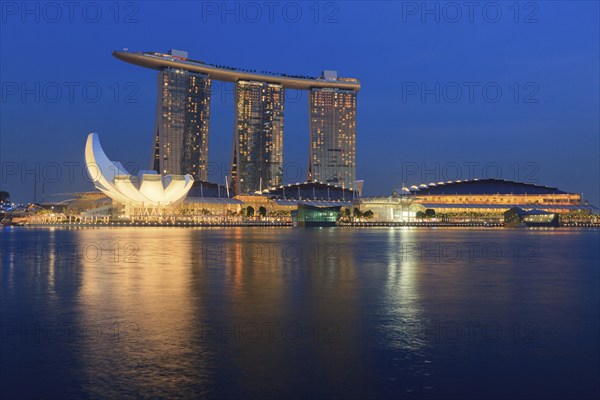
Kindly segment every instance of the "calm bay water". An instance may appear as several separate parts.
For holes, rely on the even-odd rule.
[[[2,259],[0,310],[0,398],[260,397],[409,398],[595,398],[599,397],[600,234],[598,230],[389,229],[193,228],[122,228],[46,229],[4,228],[0,234]]]

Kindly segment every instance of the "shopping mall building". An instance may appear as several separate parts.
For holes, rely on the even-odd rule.
[[[373,221],[402,222],[412,222],[418,219],[418,213],[430,209],[435,210],[436,219],[449,221],[482,220],[500,221],[504,212],[514,207],[518,207],[527,210],[535,209],[560,214],[562,219],[572,219],[597,214],[600,209],[585,202],[580,194],[567,192],[551,187],[499,179],[474,179],[433,183],[394,190],[391,196],[381,197],[367,197],[356,199],[353,204],[362,211],[371,210],[374,214]]]

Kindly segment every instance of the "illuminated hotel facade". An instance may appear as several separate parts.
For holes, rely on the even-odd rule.
[[[120,60],[145,67],[159,70],[159,96],[152,168],[163,174],[192,174],[196,180],[207,181],[208,151],[208,133],[210,114],[210,81],[215,80],[235,83],[235,114],[231,177],[232,187],[235,194],[255,192],[283,184],[283,122],[285,89],[309,90],[309,159],[307,177],[309,181],[322,182],[354,190],[356,177],[356,105],[360,82],[353,78],[338,78],[336,71],[324,71],[320,77],[312,77],[253,71],[216,65],[188,59],[187,52],[172,50],[168,53],[114,51],[113,55]]]
[[[207,75],[186,71],[181,69],[165,68],[158,73],[158,95],[152,169],[162,174],[190,174],[197,180],[207,181],[208,176],[208,138],[210,114],[210,98],[211,82]]]
[[[280,186],[283,182],[283,139],[284,117],[284,90],[281,85],[263,82],[249,81],[238,81],[235,85],[235,114],[236,118],[234,128],[232,174],[232,183],[235,193],[252,193],[269,187]]]
[[[331,88],[316,88],[310,90],[309,102],[310,120],[310,148],[308,172],[309,180],[326,183],[347,188],[353,188],[356,176],[356,91]]]

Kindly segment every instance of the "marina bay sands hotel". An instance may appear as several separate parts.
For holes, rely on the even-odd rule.
[[[171,49],[168,53],[115,51],[113,55],[118,59],[141,66],[158,70],[158,93],[153,160],[153,169],[162,174],[190,174],[197,180],[208,181],[208,144],[211,84],[212,79],[235,83],[235,116],[231,179],[231,186],[235,194],[253,193],[260,190],[283,185],[283,166],[284,97],[286,89],[307,90],[309,94],[309,124],[310,144],[307,180],[325,183],[354,190],[356,175],[356,104],[360,83],[357,79],[337,77],[337,71],[324,71],[321,77],[309,77],[233,68],[189,59],[187,52]]]

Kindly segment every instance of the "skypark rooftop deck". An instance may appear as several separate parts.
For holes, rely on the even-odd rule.
[[[278,84],[286,88],[307,90],[313,88],[334,88],[360,91],[360,83],[358,79],[350,78],[339,78],[332,80],[323,78],[274,73],[265,71],[258,72],[254,70],[249,70],[210,64],[203,62],[156,52],[141,52],[113,51],[113,55],[122,61],[152,69],[177,68],[209,75],[210,79],[229,82],[235,82],[239,80],[257,81]]]

